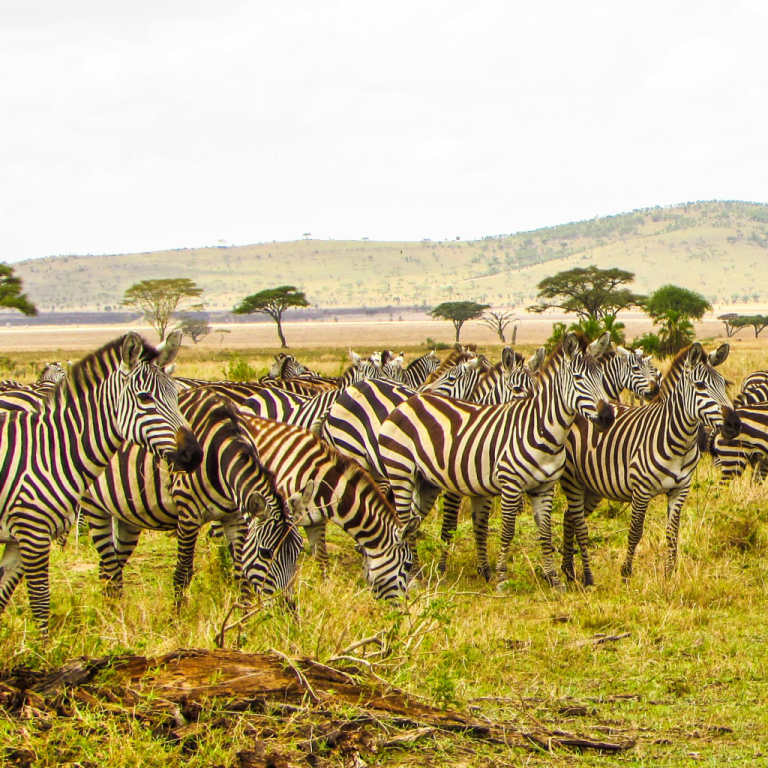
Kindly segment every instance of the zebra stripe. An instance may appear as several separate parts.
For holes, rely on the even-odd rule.
[[[742,475],[747,466],[753,466],[753,479],[763,483],[768,475],[768,403],[764,402],[737,408],[736,413],[740,420],[742,427],[737,439],[726,440],[719,430],[714,430],[710,438],[708,448],[721,472],[721,484],[725,484],[735,477]]]
[[[588,347],[584,338],[569,332],[541,370],[539,392],[535,397],[516,400],[504,405],[476,405],[423,394],[415,395],[394,409],[382,426],[378,444],[400,519],[421,518],[429,511],[440,489],[472,497],[471,501],[478,556],[483,574],[490,579],[490,566],[487,561],[487,520],[492,496],[501,495],[503,524],[501,549],[497,569],[504,576],[508,549],[514,534],[515,521],[524,493],[529,495],[538,526],[545,572],[552,585],[562,587],[554,567],[551,533],[551,517],[554,489],[565,465],[565,443],[570,426],[579,412],[605,430],[613,423],[614,409],[607,401],[602,384],[602,369],[597,360],[609,346],[608,333]]]
[[[575,533],[581,551],[585,584],[593,584],[587,548],[588,534],[585,518],[594,510],[602,498],[632,503],[632,514],[627,553],[621,572],[625,578],[631,575],[635,550],[642,536],[645,515],[651,498],[664,492],[668,500],[666,573],[670,574],[675,567],[680,513],[689,490],[692,474],[700,458],[698,435],[700,423],[712,427],[721,426],[730,437],[739,433],[739,421],[725,392],[725,381],[713,366],[721,364],[728,356],[729,346],[725,343],[708,359],[697,342],[678,355],[662,383],[660,392],[650,404],[635,408],[620,406],[612,430],[600,435],[591,424],[579,418],[568,439],[566,468],[560,481],[568,502],[564,526],[563,570],[570,580],[573,576],[573,541]]]
[[[48,568],[51,540],[68,531],[74,520],[74,511],[84,491],[103,470],[125,439],[136,442],[170,461],[177,470],[192,471],[200,464],[203,452],[178,409],[178,389],[161,368],[175,358],[181,339],[181,331],[170,334],[163,347],[156,350],[133,332],[102,347],[73,367],[68,378],[60,383],[40,413],[7,413],[0,415],[0,542],[6,546],[0,565],[0,613],[4,610],[23,574],[26,578],[31,609],[44,634],[47,630],[50,607]]]
[[[311,479],[315,481],[314,492],[308,513],[296,524],[304,526],[311,545],[321,547],[316,552],[322,564],[325,558],[322,548],[324,525],[329,520],[344,528],[364,553],[364,574],[376,597],[386,599],[402,597],[405,593],[412,562],[411,553],[406,539],[418,526],[418,522],[403,527],[392,507],[366,472],[304,429],[252,416],[243,416],[243,421],[256,446],[260,458],[264,465],[274,472],[278,488],[285,494],[294,493]]]
[[[100,558],[100,576],[108,593],[118,595],[122,592],[124,567],[136,547],[142,530],[174,530],[178,540],[178,558],[173,580],[176,599],[180,599],[192,578],[195,549],[200,527],[213,520],[220,521],[233,557],[235,578],[247,600],[250,594],[250,585],[267,596],[283,590],[292,582],[302,540],[293,523],[293,515],[305,512],[300,499],[292,497],[287,504],[276,489],[273,476],[261,466],[254,445],[242,427],[233,403],[212,392],[192,390],[179,397],[179,406],[201,443],[205,459],[194,472],[169,474],[167,467],[144,448],[136,445],[124,445],[81,499],[81,508]],[[245,579],[243,571],[243,544],[250,525],[255,525],[250,537],[256,543]]]
[[[610,399],[617,400],[624,388],[642,398],[650,398],[658,392],[657,371],[650,363],[650,359],[619,346],[614,349],[607,355],[603,368],[603,382],[605,391]]]

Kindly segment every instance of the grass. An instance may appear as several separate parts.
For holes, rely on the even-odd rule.
[[[438,580],[434,567],[440,547],[438,514],[428,519],[419,545],[423,562],[434,565],[423,588],[405,606],[393,607],[372,600],[350,543],[337,528],[329,531],[330,574],[325,581],[311,558],[303,556],[297,591],[297,614],[269,608],[226,636],[229,646],[251,651],[277,650],[327,661],[355,640],[381,632],[393,652],[375,670],[387,680],[440,706],[476,707],[479,714],[531,728],[536,724],[607,740],[636,739],[637,747],[619,755],[529,752],[480,743],[468,737],[443,736],[364,757],[370,765],[510,765],[651,766],[757,764],[763,755],[768,717],[768,686],[765,675],[768,597],[768,488],[752,485],[749,475],[722,489],[709,458],[703,458],[681,520],[679,570],[669,582],[663,577],[665,505],[657,498],[650,508],[631,583],[624,584],[619,575],[629,524],[629,509],[604,502],[590,519],[596,588],[586,591],[576,585],[557,595],[544,582],[533,521],[527,513],[519,523],[507,584],[501,593],[475,576],[471,524],[465,513],[450,552],[448,576]],[[182,647],[210,648],[237,594],[226,578],[218,543],[202,536],[188,602],[176,613],[171,586],[175,541],[161,534],[144,534],[127,569],[125,599],[111,602],[100,595],[94,547],[83,539],[53,553],[51,640],[44,647],[32,622],[24,590],[20,587],[0,622],[0,667],[50,667],[81,655],[135,653],[154,656]],[[0,719],[0,746],[36,756],[35,765],[187,766],[238,765],[237,754],[266,733],[277,733],[288,750],[297,738],[288,716],[228,714],[226,728],[216,725],[226,706],[217,704],[200,717],[205,727],[192,742],[172,743],[139,711],[127,718],[78,702],[67,718],[32,713],[27,720]],[[754,344],[726,362],[725,376],[738,381],[747,371],[766,366],[764,348]],[[223,360],[197,359],[193,348],[179,366],[179,375],[201,376],[219,370]],[[307,362],[329,371],[340,364],[338,349],[306,353]],[[492,547],[497,543],[500,523],[497,506],[492,519]],[[342,756],[329,752],[328,765],[344,765]],[[245,355],[254,366],[265,365],[263,358]],[[599,643],[599,633],[622,638]]]

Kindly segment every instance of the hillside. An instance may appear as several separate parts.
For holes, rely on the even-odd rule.
[[[28,294],[42,312],[117,311],[124,290],[138,279],[189,276],[205,289],[205,298],[211,310],[228,310],[243,296],[269,286],[292,284],[302,287],[316,307],[338,307],[432,305],[449,299],[472,299],[496,305],[523,305],[533,302],[536,283],[546,276],[577,265],[619,266],[636,272],[636,291],[647,292],[669,281],[697,289],[716,302],[768,301],[768,205],[734,202],[707,202],[648,209],[506,236],[498,236],[470,242],[441,242],[303,241],[106,256],[59,256],[24,261],[15,266]]]

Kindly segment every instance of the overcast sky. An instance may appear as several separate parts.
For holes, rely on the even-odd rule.
[[[4,0],[0,5],[0,258],[9,261],[62,253],[110,253],[295,239],[310,231],[315,238],[433,239],[482,237],[688,200],[733,199],[768,202],[768,2],[702,2],[591,0],[548,2],[305,0],[271,2],[130,0]]]

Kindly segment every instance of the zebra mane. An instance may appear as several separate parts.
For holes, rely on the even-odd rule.
[[[412,360],[406,365],[404,370],[409,370],[418,363],[423,360],[434,355],[434,350],[432,350],[424,354],[419,357]]]
[[[472,359],[475,355],[473,351],[462,349],[454,349],[427,378],[424,383],[426,385],[432,383],[442,376],[446,371],[467,360]]]
[[[542,366],[540,373],[543,375],[556,365],[556,361],[560,361],[563,356],[563,341],[561,340],[547,357]],[[570,332],[575,336],[579,344],[579,349],[582,354],[586,354],[589,346],[590,342],[583,332],[579,331]]]
[[[666,399],[673,390],[677,384],[682,375],[687,358],[692,345],[690,345],[679,352],[672,361],[671,365],[667,372],[663,377],[658,393],[650,402]],[[705,353],[700,363],[711,368],[708,358]]]
[[[80,360],[71,367],[68,377],[57,382],[55,387],[49,392],[46,399],[47,403],[61,402],[67,394],[76,392],[83,389],[88,389],[91,385],[104,379],[119,366],[122,360],[122,348],[125,334],[109,342]],[[160,351],[142,337],[138,336],[143,345],[138,359],[146,364],[155,360],[160,356]]]

